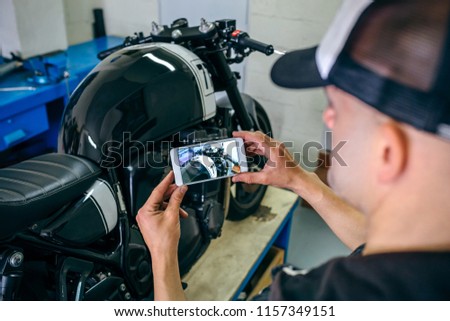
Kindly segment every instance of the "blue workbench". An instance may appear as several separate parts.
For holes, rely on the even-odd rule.
[[[108,36],[68,47],[67,58],[69,77],[55,84],[37,85],[30,83],[27,79],[32,76],[32,71],[20,70],[0,79],[0,88],[36,86],[36,90],[28,90],[0,92],[0,167],[10,164],[25,158],[31,157],[44,152],[55,151],[57,142],[57,135],[63,111],[71,93],[85,76],[99,63],[96,53],[118,45],[123,42],[123,38]]]

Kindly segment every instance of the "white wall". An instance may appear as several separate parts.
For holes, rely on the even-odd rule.
[[[34,56],[58,50],[65,50],[67,46],[66,30],[63,11],[63,5],[62,0],[42,0],[38,1],[28,0],[0,0],[0,45],[4,56],[9,57],[10,52],[18,53],[25,59]]]
[[[237,24],[238,28],[247,29],[248,11],[248,0],[229,0],[225,1],[221,0],[159,0],[160,3],[161,23],[166,24],[170,24],[175,19],[183,17],[188,19],[191,26],[198,25],[202,17],[209,21],[214,21],[220,19],[232,18],[237,20]]]
[[[92,10],[95,8],[102,8],[104,12],[105,25],[107,34],[119,36],[127,36],[132,34],[137,31],[142,31],[147,35],[149,34],[152,20],[164,24],[169,24],[174,20],[178,18],[184,17],[188,19],[191,25],[198,25],[201,17],[213,22],[215,19],[232,18],[236,19],[238,23],[238,28],[247,29],[248,5],[248,0],[188,0],[130,0],[126,1],[120,0],[64,0],[66,24],[67,24],[67,32],[70,44],[74,44],[90,40],[93,38],[92,25],[94,21]]]
[[[159,21],[159,4],[158,0],[103,0],[105,24],[107,35],[126,36],[134,34],[134,32],[142,31],[145,35],[149,35],[152,21]]]
[[[10,58],[10,52],[16,53],[17,50],[19,50],[21,45],[17,23],[16,14],[14,5],[13,0],[4,0],[0,2],[0,55],[5,57]]]
[[[158,0],[130,0],[126,1],[120,0],[64,0],[68,40],[70,44],[75,44],[87,41],[92,40],[93,36],[93,26],[94,18],[92,9],[97,8],[102,8],[103,10],[106,33],[109,35],[114,35],[123,37],[131,35],[137,32],[141,31],[148,35],[150,31],[152,21],[159,21],[159,4]]]
[[[307,141],[315,141],[322,142],[322,133],[324,129],[321,119],[321,115],[327,101],[321,89],[307,90],[293,90],[283,89],[274,85],[270,79],[270,70],[274,62],[279,56],[274,55],[269,57],[259,54],[253,54],[249,60],[245,77],[245,91],[255,97],[266,109],[272,122],[275,137],[284,141],[293,141],[295,152],[300,152]],[[273,44],[276,48],[288,51],[293,49],[306,48],[317,45],[325,32],[342,0],[250,0],[249,32],[252,37],[261,41]],[[311,160],[318,150],[312,150]]]
[[[64,9],[66,22],[67,36],[69,44],[75,44],[87,41],[92,40],[93,36],[93,25],[94,21],[93,10],[95,8],[103,8],[103,0],[64,0]]]

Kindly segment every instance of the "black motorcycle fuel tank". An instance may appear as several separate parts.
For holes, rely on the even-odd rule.
[[[58,139],[58,150],[63,153],[84,156],[102,165],[120,165],[121,157],[129,154],[123,147],[136,140],[141,143],[154,142],[215,115],[214,92],[209,77],[204,77],[205,67],[199,58],[188,50],[176,45],[155,43],[124,48],[106,58],[81,82],[72,95],[65,110]]]

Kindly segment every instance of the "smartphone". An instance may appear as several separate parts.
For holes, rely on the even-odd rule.
[[[240,138],[230,138],[222,140],[212,141],[171,149],[170,155],[175,178],[175,182],[178,186],[204,182],[233,176],[239,173],[248,171],[247,158],[246,160],[244,141]]]

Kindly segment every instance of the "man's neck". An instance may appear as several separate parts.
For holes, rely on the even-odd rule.
[[[450,251],[450,202],[449,197],[443,195],[438,192],[424,197],[415,197],[413,196],[402,199],[392,200],[394,199],[383,201],[376,210],[368,215],[367,240],[364,255],[378,253],[424,251]],[[410,195],[421,195],[414,193]]]

